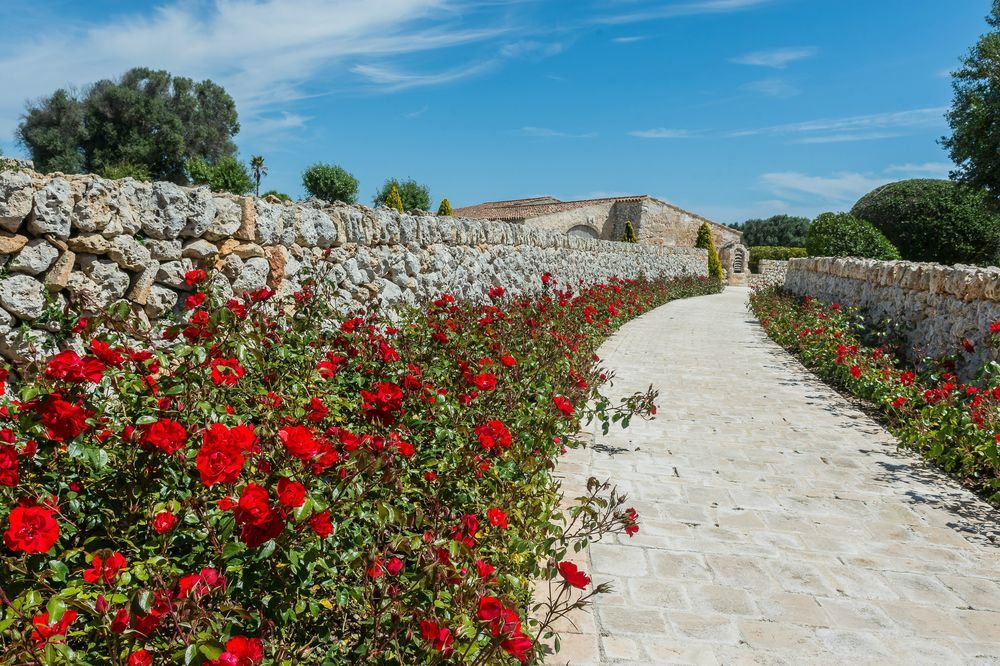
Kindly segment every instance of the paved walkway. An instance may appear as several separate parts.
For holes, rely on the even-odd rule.
[[[722,295],[673,302],[626,326],[600,350],[604,363],[619,374],[611,395],[631,393],[653,383],[660,391],[658,418],[597,439],[592,447],[572,452],[560,467],[569,488],[591,475],[613,480],[628,491],[642,519],[638,536],[592,545],[586,565],[596,582],[611,581],[616,592],[600,597],[592,612],[576,618],[576,633],[564,635],[564,648],[551,663],[818,664],[1000,664],[1000,523],[997,511],[908,454],[897,452],[892,438],[767,339],[746,310],[747,289],[731,287]]]

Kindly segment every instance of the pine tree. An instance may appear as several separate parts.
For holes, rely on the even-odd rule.
[[[720,282],[723,280],[723,269],[712,237],[710,228],[707,222],[703,222],[699,229],[696,242],[695,247],[708,250],[708,271],[711,278]]]
[[[398,188],[394,185],[393,185],[385,202],[385,205],[395,209],[402,213],[404,210],[402,200]]]
[[[441,202],[437,214],[439,216],[453,216],[453,211],[448,198],[444,198]]]
[[[624,234],[623,235],[622,242],[631,243],[637,243],[638,241],[631,219],[625,222]]]

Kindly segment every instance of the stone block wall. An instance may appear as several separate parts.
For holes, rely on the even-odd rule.
[[[768,286],[784,284],[786,275],[788,268],[788,261],[776,260],[762,260],[759,261],[758,272],[749,276],[749,284],[751,288],[760,288]]]
[[[195,266],[212,270],[213,284],[227,296],[268,287],[283,295],[296,291],[306,273],[323,274],[335,288],[337,305],[349,310],[370,302],[419,301],[447,292],[466,299],[484,299],[490,286],[501,285],[518,294],[541,290],[540,274],[548,271],[564,285],[592,284],[612,277],[661,279],[706,273],[707,259],[703,250],[653,247],[580,238],[513,224],[442,217],[401,215],[391,210],[317,202],[291,203],[214,193],[204,187],[188,188],[169,183],[103,179],[95,176],[42,175],[9,160],[0,162],[0,357],[17,362],[53,352],[58,316],[70,302],[92,314],[124,300],[139,317],[153,322],[178,310],[188,289],[183,275]]]
[[[876,322],[887,320],[901,324],[905,329],[911,357],[915,361],[955,354],[960,356],[959,371],[967,378],[988,361],[1000,361],[1000,350],[988,346],[990,323],[1000,321],[1000,267],[985,268],[893,261],[889,262],[849,258],[796,258],[790,260],[784,284],[786,289],[796,294],[814,296],[828,302],[836,302],[861,308]],[[976,351],[970,354],[962,349],[962,339],[970,340]]]

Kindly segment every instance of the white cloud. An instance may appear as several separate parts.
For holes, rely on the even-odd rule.
[[[513,133],[520,136],[536,138],[593,138],[598,135],[595,133],[588,133],[574,134],[543,127],[526,126],[514,131]]]
[[[646,40],[649,37],[645,36],[622,36],[611,39],[614,43],[623,44],[633,43]]]
[[[803,144],[820,144],[850,142],[855,142],[896,138],[901,134],[884,132],[870,132],[868,133],[844,133],[813,136],[797,139],[792,143]]]
[[[751,52],[730,60],[738,64],[758,66],[780,69],[786,68],[789,63],[815,56],[819,51],[813,47],[801,47],[797,48],[782,48],[770,50]]]
[[[747,130],[732,133],[731,136],[741,136],[765,134],[784,134],[834,132],[926,127],[936,127],[944,124],[943,114],[947,111],[947,107],[933,107],[918,109],[834,118],[829,118],[771,126],[763,128]]]
[[[859,197],[877,187],[894,179],[883,175],[870,175],[854,172],[842,172],[827,176],[814,176],[796,172],[764,173],[760,178],[763,185],[770,191],[779,197],[786,199],[814,201],[815,200],[833,204],[853,204]]]
[[[921,175],[925,177],[947,178],[949,174],[955,167],[951,162],[927,162],[920,164],[909,163],[889,166],[886,170],[887,173],[893,173],[913,175]]]
[[[694,138],[695,134],[685,129],[654,128],[656,129],[632,131],[627,133],[630,136],[649,139],[675,139]]]
[[[799,94],[799,90],[785,79],[779,78],[768,78],[745,84],[740,88],[747,91],[772,97],[785,98],[794,96]]]
[[[626,13],[605,16],[595,19],[593,23],[615,25],[671,18],[692,15],[726,13],[750,9],[772,3],[775,0],[696,0],[687,2],[656,3],[650,7]]]
[[[420,87],[444,85],[480,74],[494,67],[498,64],[496,60],[490,60],[444,71],[432,73],[420,73],[403,71],[388,65],[355,65],[351,71],[368,79],[373,83],[378,85],[383,92],[391,92]]]
[[[423,115],[430,109],[429,105],[425,105],[420,108],[411,112],[404,113],[403,115],[405,118],[412,119],[417,118]]]
[[[12,132],[25,101],[70,84],[81,84],[116,76],[137,63],[198,79],[211,78],[225,86],[238,102],[243,126],[250,128],[293,101],[316,93],[309,86],[329,88],[350,78],[351,69],[370,78],[393,79],[390,90],[444,83],[485,70],[484,64],[460,65],[445,73],[401,73],[394,68],[394,61],[404,55],[439,50],[463,44],[496,40],[510,31],[501,20],[486,28],[468,28],[454,0],[378,0],[176,0],[147,12],[120,15],[101,23],[51,23],[20,39],[7,35],[0,42],[0,88],[8,92],[0,98],[0,136]]]

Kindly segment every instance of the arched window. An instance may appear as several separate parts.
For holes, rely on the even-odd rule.
[[[567,233],[570,236],[587,238],[598,239],[600,234],[593,228],[587,225],[576,225],[570,229]]]

